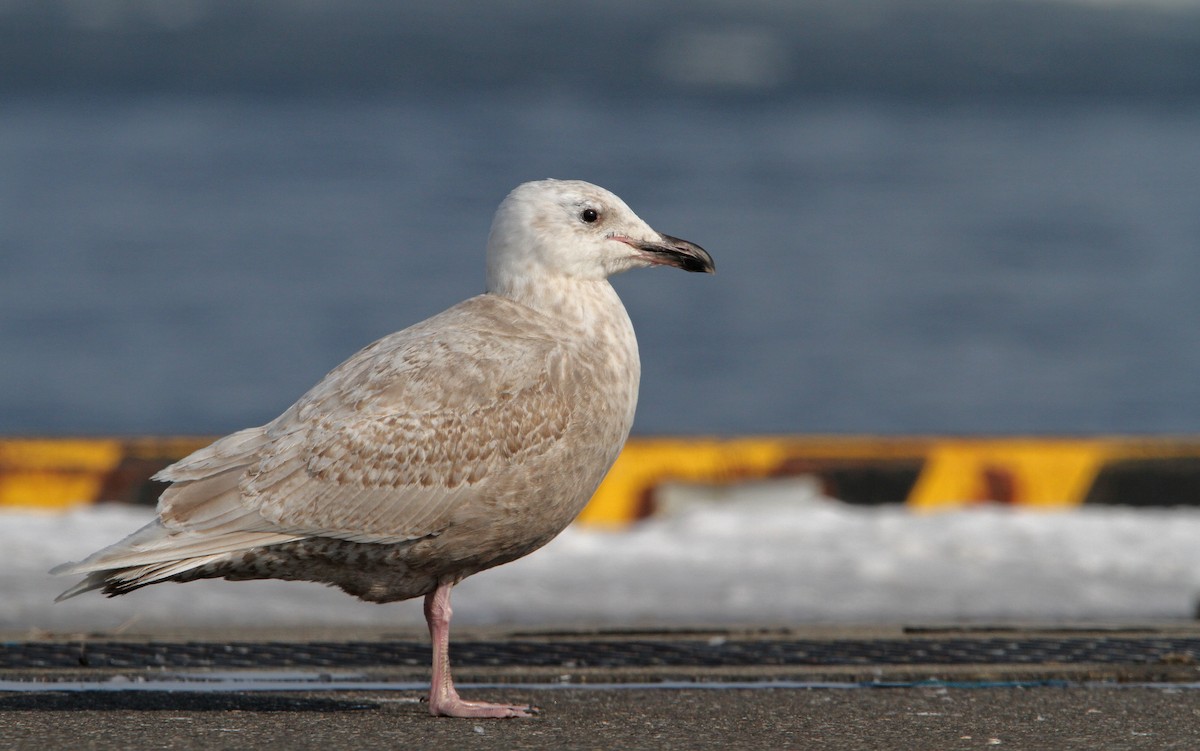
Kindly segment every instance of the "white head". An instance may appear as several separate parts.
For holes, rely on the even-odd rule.
[[[619,197],[601,187],[582,181],[547,180],[523,183],[510,193],[497,210],[489,236],[487,256],[487,290],[500,294],[547,279],[601,280],[630,269],[655,265],[670,265],[687,270],[713,272],[712,258],[697,245],[658,233],[637,216]]]

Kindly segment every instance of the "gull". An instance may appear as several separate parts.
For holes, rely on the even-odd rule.
[[[538,710],[530,706],[464,701],[454,687],[449,664],[451,587],[473,574],[532,553],[560,533],[581,511],[617,457],[633,423],[641,372],[633,324],[607,277],[639,267],[670,266],[693,272],[714,272],[712,257],[698,245],[655,231],[612,192],[583,181],[543,180],[521,184],[504,199],[495,215],[487,243],[485,292],[368,346],[338,366],[274,421],[223,437],[160,471],[153,478],[170,484],[159,497],[155,521],[77,563],[62,564],[51,573],[87,575],[58,597],[59,601],[97,588],[111,597],[164,581],[280,579],[311,581],[335,586],[365,601],[387,603],[422,596],[433,652],[428,712],[439,717],[527,717]]]

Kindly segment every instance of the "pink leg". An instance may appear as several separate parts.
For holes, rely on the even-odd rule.
[[[452,612],[450,604],[450,593],[453,583],[443,582],[432,592],[425,596],[424,610],[431,638],[433,655],[429,710],[432,715],[465,718],[496,718],[531,717],[537,710],[530,706],[469,702],[460,698],[452,682],[449,660],[449,628]]]

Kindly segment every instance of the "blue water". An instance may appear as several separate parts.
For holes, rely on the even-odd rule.
[[[638,330],[644,370],[636,433],[859,432],[1200,432],[1200,99],[1184,96],[1198,69],[1166,66],[1140,91],[1092,91],[1088,70],[1120,65],[1105,56],[1071,82],[1041,77],[1077,95],[1052,96],[1019,76],[1000,92],[981,71],[974,89],[927,91],[945,77],[909,72],[909,86],[846,85],[830,92],[750,66],[745,81],[650,83],[623,97],[617,72],[602,95],[528,62],[518,83],[495,88],[452,75],[427,87],[383,86],[349,95],[299,89],[270,95],[214,77],[176,72],[148,82],[111,72],[110,86],[72,85],[70,71],[30,73],[0,107],[0,434],[218,433],[270,420],[337,363],[365,344],[482,290],[482,249],[495,205],[517,182],[549,176],[588,179],[613,189],[657,229],[698,242],[717,259],[714,278],[656,269],[615,279]],[[1146,57],[1136,43],[1126,60]]]

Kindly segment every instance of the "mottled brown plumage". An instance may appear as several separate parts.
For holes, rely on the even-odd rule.
[[[448,641],[449,589],[466,576],[526,555],[552,539],[578,514],[616,458],[633,423],[640,368],[633,326],[606,276],[626,269],[657,264],[712,271],[711,258],[697,246],[654,232],[614,195],[593,185],[572,181],[542,181],[518,186],[499,208],[488,244],[488,292],[370,345],[337,367],[274,422],[227,436],[160,472],[155,478],[172,484],[160,495],[157,520],[123,540],[57,572],[88,575],[59,599],[97,588],[112,596],[162,581],[277,578],[326,582],[365,600],[384,603],[424,595],[432,634]],[[431,712],[464,716],[515,716],[524,709],[461,702],[436,657]]]

